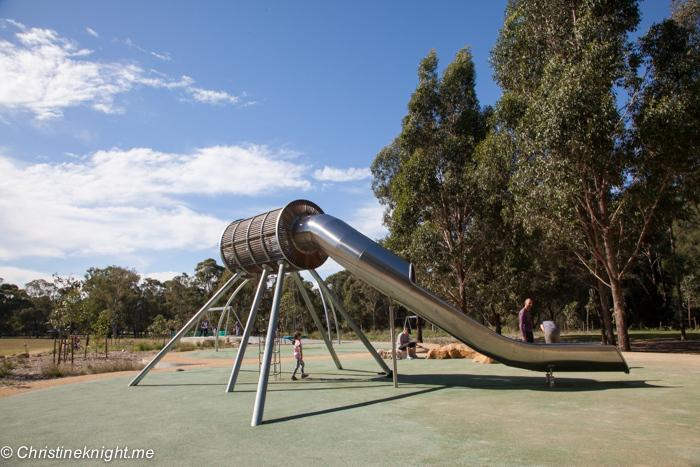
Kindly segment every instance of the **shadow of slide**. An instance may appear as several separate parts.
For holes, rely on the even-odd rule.
[[[643,380],[600,381],[592,379],[563,376],[555,374],[555,387],[551,389],[545,381],[545,376],[508,376],[486,375],[442,374],[398,375],[399,383],[421,385],[438,385],[442,387],[459,387],[477,389],[502,390],[525,389],[543,391],[567,391],[571,392],[586,391],[601,391],[614,389],[651,388],[670,388],[670,386],[663,386],[655,385]]]

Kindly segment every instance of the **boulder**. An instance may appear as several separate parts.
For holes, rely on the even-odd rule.
[[[474,363],[487,364],[496,364],[500,363],[491,358],[480,354],[472,360]]]
[[[427,354],[426,359],[461,359],[459,358],[472,359],[476,363],[489,364],[500,363],[477,352],[466,345],[461,343],[452,343],[436,349],[431,349]]]
[[[451,358],[468,358],[472,359],[481,354],[472,349],[466,345],[461,343],[452,343],[440,348],[445,349],[450,352]]]
[[[426,359],[447,359],[451,358],[450,354],[447,349],[446,351],[444,348],[440,348],[436,349],[431,349],[426,356]]]

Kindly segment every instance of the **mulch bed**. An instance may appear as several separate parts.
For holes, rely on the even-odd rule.
[[[6,377],[0,379],[0,385],[12,385],[49,379],[53,378],[42,375],[42,368],[53,363],[54,359],[52,354],[35,354],[28,357],[5,357],[14,362],[14,367]],[[76,375],[82,374],[89,374],[92,372],[85,366],[90,365],[94,367],[121,361],[131,362],[135,364],[141,364],[143,360],[156,352],[111,351],[108,359],[102,354],[88,353],[86,358],[82,352],[74,356],[73,369]],[[69,368],[71,364],[70,360],[66,364]],[[62,361],[61,366],[65,365]]]

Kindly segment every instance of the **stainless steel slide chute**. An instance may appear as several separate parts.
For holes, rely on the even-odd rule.
[[[352,273],[372,286],[477,351],[509,366],[544,372],[587,372],[620,371],[629,373],[629,369],[622,355],[616,347],[593,344],[531,344],[507,338],[492,331],[414,282],[409,272],[410,264],[377,244],[342,221],[327,214],[299,215],[292,224],[292,240],[295,247],[301,252],[307,255],[322,253],[329,256]]]

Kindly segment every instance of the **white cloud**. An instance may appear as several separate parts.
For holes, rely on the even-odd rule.
[[[49,282],[53,282],[53,278],[51,274],[44,272],[8,266],[0,266],[0,276],[3,280],[3,283],[14,284],[23,289],[27,283],[37,279],[43,279]]]
[[[142,52],[150,54],[162,60],[166,61],[170,61],[171,59],[170,55],[166,53],[167,54],[158,54],[154,52],[148,51],[142,48],[135,44],[129,39],[127,38],[125,42],[129,47],[133,47],[137,49]]]
[[[367,202],[364,206],[359,208],[353,213],[347,223],[369,238],[374,240],[385,236],[389,232],[382,223],[384,207],[376,201]]]
[[[195,80],[186,76],[176,81],[154,71],[146,72],[136,64],[123,62],[103,63],[89,60],[92,51],[78,48],[76,43],[60,36],[53,30],[34,28],[29,29],[11,20],[1,20],[3,25],[11,24],[21,31],[14,35],[14,42],[0,39],[0,105],[13,110],[33,112],[37,120],[61,118],[65,108],[85,105],[104,113],[123,113],[124,109],[113,103],[118,94],[125,93],[141,85],[174,90],[179,89],[195,101],[210,104],[236,104],[240,99],[222,91],[212,91],[192,86]],[[170,57],[149,52],[167,61]],[[161,77],[152,78],[152,73]],[[95,32],[87,28],[89,33]]]
[[[99,38],[100,37],[98,33],[92,29],[88,27],[86,27],[86,31],[91,35],[95,37],[95,38]]]
[[[313,177],[318,180],[323,181],[343,182],[360,180],[371,177],[371,172],[369,168],[354,168],[342,169],[326,166],[322,169],[317,170],[313,173]]]
[[[205,103],[216,105],[222,105],[228,103],[234,104],[238,102],[239,98],[225,93],[227,92],[206,90],[205,89],[190,87],[187,90],[195,101]]]
[[[149,278],[157,280],[161,282],[165,282],[170,280],[177,276],[181,275],[181,272],[171,271],[167,271],[163,272],[156,272],[144,274],[142,275],[142,279]]]
[[[167,154],[144,148],[137,148],[127,151],[118,150],[100,151],[80,160],[57,164],[44,163],[25,165],[0,155],[0,246],[0,259],[7,260],[29,256],[64,257],[72,255],[123,254],[138,250],[201,249],[213,247],[227,221],[197,212],[183,205],[178,196],[193,194],[212,196],[222,194],[250,196],[282,189],[307,190],[312,185],[302,177],[307,167],[286,160],[291,154],[273,152],[263,146],[216,146],[196,150],[190,154]]]

